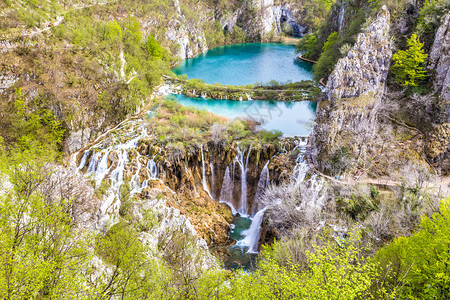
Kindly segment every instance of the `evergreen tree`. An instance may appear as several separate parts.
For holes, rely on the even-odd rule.
[[[428,55],[422,50],[423,44],[419,40],[416,34],[414,34],[407,40],[408,50],[400,50],[393,55],[394,64],[392,67],[392,71],[394,75],[397,82],[404,86],[417,86],[421,80],[425,79],[427,75],[424,69],[424,62]]]

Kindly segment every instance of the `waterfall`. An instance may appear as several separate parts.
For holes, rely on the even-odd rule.
[[[103,179],[109,172],[109,168],[107,167],[109,152],[109,150],[108,149],[104,155],[103,155],[101,159],[98,163],[94,171],[94,175],[96,183],[97,188],[98,187]]]
[[[247,192],[247,176],[248,162],[250,154],[252,148],[251,145],[244,164],[244,152],[242,152],[238,145],[237,150],[237,154],[235,158],[235,161],[237,161],[240,167],[241,171],[241,194],[240,205],[238,211],[239,212],[241,216],[248,216]]]
[[[118,189],[122,184],[123,182],[123,176],[124,170],[126,163],[128,160],[128,154],[126,150],[120,149],[122,150],[115,152],[118,156],[118,160],[116,168],[112,171],[110,175],[110,180],[111,178],[114,187]]]
[[[293,177],[296,183],[298,184],[304,181],[306,175],[309,169],[309,167],[307,163],[304,159],[304,152],[300,152],[297,157],[296,160],[296,164],[293,171]]]
[[[83,169],[86,163],[87,157],[89,155],[89,151],[85,151],[81,159],[80,163],[78,167],[78,169],[81,169],[79,170]]]
[[[261,224],[263,219],[264,213],[267,208],[268,207],[266,207],[256,213],[252,220],[252,222],[249,229],[241,233],[245,236],[245,238],[237,242],[236,246],[241,247],[243,248],[248,247],[247,253],[256,253],[258,252],[258,248],[261,226]]]
[[[260,205],[259,201],[269,183],[270,179],[270,173],[269,175],[268,165],[270,161],[269,159],[266,164],[264,166],[261,172],[259,180],[256,191],[253,205],[252,210],[252,215],[255,215],[258,211],[258,209]]]
[[[150,174],[150,179],[158,179],[158,169],[153,157],[147,162],[147,166],[146,166]]]
[[[210,162],[211,180],[211,188],[212,196],[214,197],[216,196],[215,187],[215,182],[214,177],[215,179],[214,168],[214,162],[212,152],[210,155]]]
[[[141,169],[141,164],[140,159],[141,155],[137,152],[137,158],[136,156],[137,164],[137,169],[135,173],[132,177],[130,182],[132,190],[136,190],[140,188],[141,184],[140,182],[140,178],[139,174]]]
[[[209,196],[213,199],[213,197],[212,197],[208,187],[207,184],[206,177],[205,162],[204,158],[203,145],[201,145],[201,149],[202,167],[202,179],[203,189],[207,192]]]
[[[100,158],[101,154],[101,152],[96,152],[98,153],[94,153],[92,156],[88,166],[87,173],[91,173],[95,172],[96,169],[98,164],[98,159]]]
[[[220,203],[224,203],[230,206],[233,215],[237,214],[236,208],[235,210],[232,199],[233,194],[234,182],[233,178],[230,174],[230,168],[231,167],[227,166],[225,172],[223,183],[221,189],[219,201]]]
[[[341,4],[338,20],[338,29],[340,33],[340,31],[342,26],[343,20],[344,22],[345,11],[345,7],[344,3],[341,3]]]
[[[252,100],[251,95],[250,97],[250,93],[246,93],[247,98],[248,100]]]

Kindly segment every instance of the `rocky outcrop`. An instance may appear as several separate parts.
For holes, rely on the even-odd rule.
[[[70,154],[80,149],[86,144],[89,142],[91,132],[90,128],[85,128],[77,131],[71,131],[65,142],[66,148],[66,152]]]
[[[209,11],[209,9],[203,8],[199,10],[198,15],[199,19],[197,23],[190,20],[183,14],[178,0],[174,1],[174,3],[176,12],[176,16],[170,20],[166,26],[167,30],[165,34],[165,38],[179,45],[178,56],[182,59],[192,58],[202,53],[205,53],[208,49],[207,43],[204,32],[201,25],[208,22],[206,15]]]
[[[450,12],[443,19],[443,21],[436,33],[432,48],[428,58],[427,69],[431,72],[433,81],[434,91],[440,96],[435,106],[442,107],[442,115],[438,118],[434,117],[432,129],[426,135],[425,142],[426,140],[425,150],[428,160],[442,175],[446,175],[450,174],[450,87]]]
[[[326,89],[327,96],[330,101],[338,101],[345,98],[352,98],[370,94],[375,98],[379,99],[383,95],[386,78],[388,73],[392,54],[388,37],[390,26],[390,17],[386,7],[384,6],[374,22],[362,33],[358,35],[357,42],[344,58],[340,59],[336,65],[334,70],[328,79]]]
[[[427,69],[434,71],[434,78],[433,82],[435,91],[440,94],[443,99],[450,102],[450,12],[445,17],[443,21],[436,34],[432,49],[429,55]]]
[[[307,27],[300,24],[297,17],[294,16],[298,12],[295,8],[295,4],[288,3],[276,4],[274,0],[256,0],[245,3],[242,9],[242,13],[239,18],[243,24],[243,28],[247,35],[252,38],[261,37],[261,39],[279,36],[284,31],[294,36],[301,37],[307,32]]]
[[[364,31],[358,35],[357,42],[344,58],[339,60],[327,82],[325,99],[321,100],[318,105],[317,122],[314,131],[315,152],[321,163],[319,167],[323,170],[330,171],[329,159],[333,159],[336,164],[343,160],[362,159],[369,155],[370,148],[369,144],[375,133],[377,121],[377,113],[384,90],[392,54],[389,41],[390,17],[388,9],[384,6],[375,19]],[[349,162],[342,162],[343,166]]]

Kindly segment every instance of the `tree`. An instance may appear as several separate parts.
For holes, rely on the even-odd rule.
[[[146,48],[148,52],[148,53],[152,58],[159,59],[164,59],[165,54],[164,50],[153,35],[151,34],[149,34],[149,35],[146,42]]]
[[[423,47],[423,43],[421,43],[416,34],[412,34],[407,42],[408,48],[407,50],[400,50],[396,53],[393,56],[394,65],[392,67],[392,72],[397,82],[404,86],[417,86],[419,82],[427,77],[426,72],[424,69],[424,62],[428,55],[424,52]]]
[[[450,295],[450,257],[449,253],[450,245],[450,197],[441,202],[439,213],[436,213],[430,217],[424,216],[421,223],[421,229],[415,233],[410,237],[401,237],[395,240],[389,245],[377,253],[377,259],[383,267],[386,278],[390,278],[390,284],[394,287],[401,286],[400,292],[403,299],[448,299]]]
[[[373,293],[385,300],[393,295],[388,295],[383,288],[376,291],[371,291],[372,280],[377,276],[377,265],[375,261],[366,255],[367,248],[361,243],[361,231],[354,234],[349,234],[345,239],[331,238],[325,242],[323,246],[316,246],[312,252],[306,251],[307,261],[307,267],[292,263],[284,266],[279,263],[272,248],[266,248],[263,253],[264,257],[260,264],[260,268],[251,275],[243,272],[230,281],[231,288],[223,285],[221,290],[222,294],[232,294],[228,299],[372,299]]]
[[[49,163],[52,158],[49,151],[44,147],[35,145],[35,147],[23,150],[19,149],[11,150],[7,153],[1,148],[0,155],[1,190],[0,197],[0,295],[1,299],[50,299],[75,298],[82,299],[84,295],[82,272],[89,258],[87,251],[87,239],[82,238],[83,232],[74,228],[71,214],[72,208],[72,199],[68,199],[63,196],[55,197],[47,197],[44,189],[45,181],[54,173],[54,169]]]
[[[318,41],[317,37],[313,34],[306,34],[299,41],[295,47],[295,52],[298,53],[305,52],[301,55],[305,58],[309,59],[313,58],[317,45]]]

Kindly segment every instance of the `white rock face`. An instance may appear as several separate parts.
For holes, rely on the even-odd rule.
[[[282,32],[283,25],[287,23],[291,26],[293,35],[296,36],[302,36],[308,29],[298,24],[293,12],[295,11],[289,3],[277,4],[272,0],[254,0],[254,1],[244,4],[242,11],[244,12],[239,18],[246,20],[244,23],[244,30],[249,36],[254,37],[260,35],[264,37],[270,34],[277,36]]]
[[[346,147],[351,155],[363,160],[370,156],[369,147],[377,128],[377,116],[383,93],[392,55],[389,40],[390,18],[388,11],[384,5],[375,20],[358,37],[356,43],[346,56],[338,61],[328,80],[326,88],[327,101],[319,103],[317,114],[317,124],[314,129],[314,144],[318,155],[329,158],[339,154],[340,149]],[[324,170],[328,168],[323,159],[320,168]]]
[[[340,59],[336,65],[334,70],[328,79],[326,89],[327,96],[332,101],[337,99],[357,97],[372,92],[375,97],[379,99],[383,93],[392,55],[392,51],[389,43],[390,15],[385,5],[375,20],[363,33],[358,34],[357,42],[344,58]]]
[[[80,149],[84,145],[88,143],[89,141],[90,136],[91,132],[90,128],[85,128],[77,131],[72,131],[70,132],[70,136],[67,138],[66,143],[67,152],[70,154]]]
[[[178,43],[179,49],[178,56],[182,59],[187,59],[206,52],[208,48],[204,32],[201,28],[201,24],[206,20],[205,12],[203,11],[199,12],[200,17],[200,21],[198,24],[187,19],[182,13],[180,5],[178,0],[174,0],[174,4],[177,12],[175,18],[169,21],[170,22],[166,25],[167,30],[165,36],[169,40]]]
[[[0,94],[6,89],[12,86],[18,79],[15,75],[11,74],[0,74]]]
[[[427,69],[435,71],[434,86],[435,89],[445,100],[450,101],[450,12],[445,17],[441,25],[438,30],[433,44],[432,49],[429,55],[429,60],[428,64]]]

